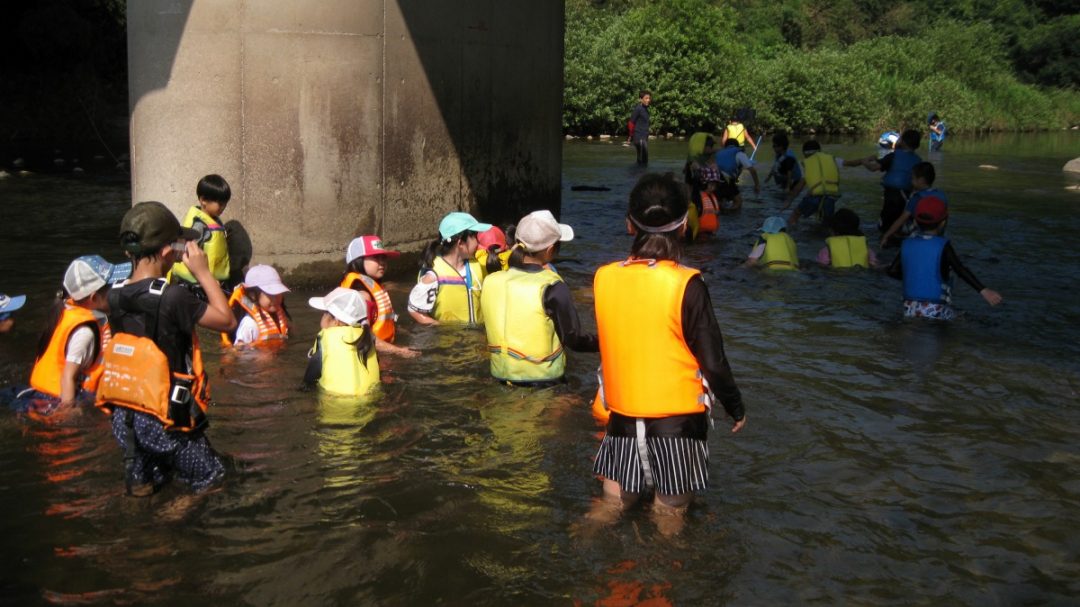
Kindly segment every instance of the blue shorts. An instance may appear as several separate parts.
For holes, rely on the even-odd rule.
[[[835,211],[835,205],[838,197],[826,195],[816,196],[806,195],[798,205],[798,212],[804,218],[809,217],[817,213],[820,219],[827,220],[832,217]]]

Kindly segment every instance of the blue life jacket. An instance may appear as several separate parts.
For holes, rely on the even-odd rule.
[[[941,275],[941,263],[944,247],[949,241],[941,236],[923,235],[914,235],[902,241],[900,253],[903,275],[904,299],[918,301],[938,303],[949,303],[951,292]]]
[[[932,142],[942,142],[946,138],[947,130],[947,126],[942,120],[939,124],[942,130],[940,134],[939,134],[933,130],[930,131],[930,138]]]
[[[743,150],[736,146],[730,146],[722,149],[715,154],[716,163],[719,170],[731,179],[736,179],[740,174],[738,163],[735,157]]]
[[[913,167],[917,164],[921,162],[921,158],[912,151],[900,149],[893,152],[893,159],[890,167],[883,177],[881,183],[883,187],[907,191],[910,191],[912,186],[911,181]]]
[[[790,173],[791,177],[790,185],[794,185],[803,178],[803,173],[798,161],[797,157],[789,148],[785,153],[774,160],[773,172],[775,175],[774,179],[777,185],[783,188],[787,185],[787,174],[781,173],[780,164],[787,158],[793,158],[793,168]]]

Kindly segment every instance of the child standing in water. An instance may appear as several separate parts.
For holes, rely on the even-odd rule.
[[[112,265],[96,254],[77,258],[69,265],[63,280],[63,289],[67,296],[58,298],[50,311],[46,326],[39,339],[36,357],[30,379],[30,390],[21,391],[14,406],[17,410],[32,406],[36,413],[48,413],[55,409],[74,406],[78,398],[92,401],[102,374],[102,353],[111,336],[109,324],[105,314],[108,310],[107,293],[110,285],[127,278],[131,272],[131,263]]]
[[[880,244],[883,248],[895,237],[903,237],[919,229],[913,218],[916,206],[922,198],[928,196],[935,196],[942,200],[948,208],[948,200],[946,196],[941,190],[932,187],[936,177],[936,171],[933,164],[926,162],[921,162],[912,167],[912,185],[913,191],[907,201],[904,210],[883,235]],[[940,234],[944,236],[944,225]]]
[[[832,235],[826,239],[826,246],[819,251],[817,258],[819,264],[836,268],[857,267],[868,268],[875,268],[879,266],[874,251],[867,246],[867,241],[860,228],[860,220],[856,213],[849,209],[840,209],[832,217],[829,223]]]
[[[787,225],[783,217],[774,216],[766,219],[759,231],[762,233],[747,258],[746,265],[751,266],[760,264],[770,270],[798,270],[798,257],[796,243],[786,231]]]
[[[828,222],[834,213],[836,202],[840,196],[839,173],[838,168],[846,165],[844,160],[822,152],[820,143],[814,140],[804,142],[802,150],[805,158],[803,177],[789,192],[781,211],[788,208],[805,186],[808,191],[806,195],[788,218],[788,224],[794,228],[801,217],[809,217],[816,214],[821,221]]]
[[[377,349],[382,352],[409,357],[420,355],[417,350],[394,345],[398,316],[393,307],[389,293],[380,283],[387,273],[389,260],[399,257],[401,252],[384,249],[381,238],[376,235],[365,235],[354,239],[349,243],[346,253],[346,273],[339,286],[355,290],[361,294],[362,298],[374,305],[376,312],[371,328],[374,336]]]
[[[5,294],[0,294],[0,333],[8,333],[14,326],[14,322],[13,313],[24,306],[26,299],[25,295],[9,296]]]
[[[774,179],[776,184],[784,193],[786,202],[792,200],[802,188],[803,180],[803,172],[794,153],[790,148],[789,138],[785,132],[778,132],[771,137],[775,156],[773,167],[765,180]]]
[[[339,286],[324,297],[314,297],[309,300],[309,306],[324,312],[320,322],[321,329],[314,345],[308,355],[309,361],[303,382],[305,386],[317,385],[327,392],[339,395],[356,396],[364,394],[380,381],[380,372],[370,320],[374,310],[374,305],[364,300],[359,292]]]
[[[484,273],[474,256],[478,245],[477,234],[491,229],[492,225],[477,221],[472,215],[462,212],[451,212],[440,222],[439,231],[440,237],[429,244],[422,254],[419,279],[409,296],[409,312],[418,323],[428,325],[443,322],[477,325],[484,323],[480,303],[480,294]]]
[[[542,210],[527,214],[518,224],[515,232],[518,243],[511,254],[509,270],[493,273],[486,278],[480,304],[485,313],[485,323],[492,376],[508,384],[541,387],[563,382],[566,364],[565,346],[577,351],[594,352],[598,350],[597,337],[581,333],[579,318],[573,303],[569,288],[558,274],[546,267],[558,253],[560,243],[572,240],[574,235],[571,226],[558,223],[550,211]]]
[[[243,283],[233,290],[229,299],[230,306],[239,321],[234,334],[221,333],[223,345],[260,345],[279,344],[288,338],[290,320],[284,305],[284,294],[290,291],[282,282],[278,273],[271,265],[257,265],[248,269]]]
[[[901,250],[886,272],[892,277],[903,280],[905,316],[909,318],[917,317],[941,320],[953,320],[956,315],[951,305],[951,269],[976,290],[993,307],[1002,301],[1001,295],[995,291],[985,287],[961,262],[949,241],[940,235],[947,221],[948,211],[944,201],[934,196],[927,196],[920,201],[915,211],[915,217],[921,231],[904,240],[901,245]]]
[[[603,399],[611,413],[603,440],[596,457],[592,472],[602,477],[604,498],[590,514],[592,520],[605,520],[637,501],[643,492],[655,491],[653,509],[662,533],[677,533],[693,494],[707,489],[709,476],[707,434],[714,393],[733,420],[732,433],[742,429],[746,421],[742,399],[724,352],[723,341],[706,286],[699,271],[679,265],[688,207],[678,184],[668,177],[653,174],[644,176],[630,194],[627,228],[635,238],[628,258],[599,268],[594,279],[595,305],[602,365]]]
[[[197,241],[206,254],[213,278],[223,285],[230,277],[230,267],[226,230],[220,219],[231,197],[231,188],[224,178],[215,174],[203,176],[197,185],[197,204],[190,207],[182,222],[182,227],[193,229],[199,234]],[[191,287],[198,287],[199,283],[187,266],[179,260],[173,267],[171,275],[174,282],[181,281]]]
[[[912,191],[912,168],[922,160],[915,152],[919,147],[922,138],[918,131],[909,129],[903,132],[895,150],[882,158],[871,157],[844,161],[844,166],[863,166],[872,171],[879,171],[884,173],[881,181],[883,196],[878,229],[884,234],[903,212],[906,202]],[[899,243],[895,238],[887,243],[892,247]]]
[[[478,245],[475,256],[484,271],[485,276],[491,273],[507,269],[511,252],[507,242],[506,234],[497,225],[477,235]]]

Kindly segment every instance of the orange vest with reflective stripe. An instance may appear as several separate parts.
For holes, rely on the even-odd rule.
[[[339,286],[356,290],[365,289],[370,293],[376,305],[376,318],[372,326],[373,333],[379,339],[391,343],[395,340],[396,332],[396,322],[397,316],[394,312],[389,293],[377,282],[369,276],[355,272],[349,272]]]
[[[717,231],[719,227],[719,216],[720,210],[716,194],[705,191],[701,191],[702,214],[699,220],[699,231],[704,232],[713,233]]]
[[[602,266],[595,274],[594,293],[601,358],[603,394],[608,409],[629,417],[654,418],[706,412],[706,393],[699,365],[686,343],[682,327],[682,302],[687,283],[700,272],[669,261],[631,259]]]
[[[233,290],[228,302],[231,309],[239,308],[253,319],[258,330],[258,341],[250,345],[256,345],[260,343],[288,339],[288,325],[284,317],[284,312],[279,310],[279,317],[274,316],[262,310],[255,302],[248,298],[243,285],[238,285]],[[226,346],[234,345],[231,336],[223,332],[221,336],[222,344]]]
[[[79,326],[88,325],[97,333],[98,340],[93,362],[85,368],[80,387],[87,392],[95,392],[102,374],[101,354],[111,335],[108,322],[95,316],[91,310],[76,305],[70,299],[65,302],[65,308],[53,332],[49,343],[44,353],[35,361],[30,380],[31,387],[40,392],[57,397],[61,396],[62,375],[66,362],[66,349],[71,335]]]

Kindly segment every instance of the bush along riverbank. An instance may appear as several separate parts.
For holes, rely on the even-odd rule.
[[[654,100],[651,113],[653,132],[687,133],[722,125],[736,108],[754,108],[758,129],[830,132],[846,132],[925,127],[929,111],[943,116],[952,132],[1057,129],[1080,125],[1080,92],[1075,88],[1049,88],[1021,82],[1009,60],[1007,36],[991,23],[924,18],[927,27],[907,35],[881,35],[846,44],[833,42],[809,49],[785,42],[785,11],[771,39],[769,30],[747,31],[733,8],[704,0],[668,0],[657,2],[567,0],[565,47],[564,131],[569,134],[625,133],[625,123],[641,89],[650,89]]]

